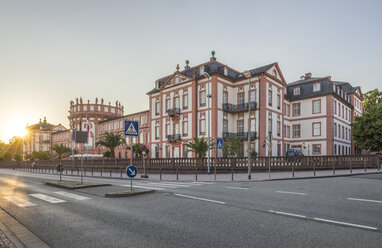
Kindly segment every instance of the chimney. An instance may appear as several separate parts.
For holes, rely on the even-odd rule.
[[[307,79],[311,78],[312,73],[308,72],[309,73],[305,73],[305,79]]]
[[[46,121],[46,117],[44,117],[44,123],[48,122]]]

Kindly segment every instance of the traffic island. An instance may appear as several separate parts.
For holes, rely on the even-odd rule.
[[[48,181],[47,180],[46,185],[57,187],[74,190],[76,189],[91,188],[96,187],[111,186],[111,184],[100,183],[84,182],[82,183],[78,181],[71,181],[64,180],[60,181]]]
[[[143,194],[156,192],[153,190],[148,190],[134,189],[132,190],[124,191],[111,193],[107,193],[106,192],[105,197],[113,198],[120,197],[128,197]]]
[[[92,195],[103,197],[113,198],[116,197],[125,197],[134,196],[142,194],[151,193],[155,192],[154,190],[133,188],[134,189],[130,190],[130,187],[126,187],[122,186],[113,185],[111,186],[100,187],[88,188],[78,189],[75,191]]]

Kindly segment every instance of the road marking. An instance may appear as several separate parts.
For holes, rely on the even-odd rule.
[[[67,201],[63,200],[57,198],[51,197],[47,195],[41,194],[37,193],[39,194],[30,194],[31,196],[39,199],[45,201],[52,203],[60,203],[65,202]]]
[[[15,196],[5,196],[7,197],[3,197],[7,200],[15,204],[20,207],[25,207],[36,206],[36,205],[19,197]]]
[[[62,191],[57,191],[59,192],[55,192],[53,193],[57,194],[70,198],[77,200],[86,200],[91,199],[90,197],[80,196],[82,195],[73,194],[68,192]]]
[[[371,202],[378,203],[382,203],[382,201],[378,200],[371,200],[367,199],[353,198],[347,198],[348,200],[359,201]]]
[[[308,195],[305,193],[295,192],[281,191],[276,191],[276,193],[288,194],[299,195]]]
[[[194,199],[199,200],[210,202],[221,204],[224,204],[225,206],[226,202],[223,202],[209,199],[196,197],[194,196],[185,195],[181,194],[174,194],[181,197],[182,197]]]
[[[250,188],[235,187],[226,186],[226,188],[234,189],[247,190]]]
[[[290,216],[302,218],[306,218],[306,216],[296,214],[284,212],[272,210],[268,210],[269,212],[278,214]]]
[[[138,185],[133,185],[133,188],[141,188],[145,189],[158,190],[164,190],[166,189],[155,187],[142,186]],[[130,185],[122,185],[120,186],[126,187],[130,187]]]
[[[357,224],[342,222],[336,221],[325,219],[318,218],[314,218],[314,220],[325,222],[333,223],[342,225],[349,226],[357,227],[371,230],[378,230],[378,228],[374,227],[361,225]]]
[[[162,183],[151,183],[147,184],[150,185],[162,187],[162,186],[166,188],[174,188],[185,187],[189,187],[191,186],[179,185],[170,184]]]

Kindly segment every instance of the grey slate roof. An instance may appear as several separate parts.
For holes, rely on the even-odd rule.
[[[211,75],[217,74],[223,77],[229,78],[230,80],[234,81],[243,79],[244,77],[243,73],[240,73],[228,67],[228,76],[224,75],[224,65],[216,61],[210,61],[210,62],[193,67],[187,70],[181,71],[179,73],[188,77],[192,78],[195,72],[195,74],[197,79],[202,77],[204,76],[199,73],[200,72],[199,68],[204,65],[204,71],[210,74]],[[260,74],[265,72],[271,68],[272,66],[276,64],[276,62],[271,64],[249,70],[252,76]],[[166,83],[170,78],[173,75],[170,75],[165,77],[158,80],[156,80],[160,83],[159,87]],[[159,89],[154,88],[146,94],[150,94],[154,93],[159,92]]]

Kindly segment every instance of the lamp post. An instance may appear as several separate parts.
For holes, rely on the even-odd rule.
[[[72,154],[72,172],[73,174],[74,164],[74,147],[75,133],[75,129],[73,117],[73,110],[71,110],[73,109],[69,110],[70,115],[72,123],[71,122],[72,126],[72,136],[71,140],[72,140],[71,144],[72,148],[71,146]]]
[[[210,75],[206,72],[204,72],[203,75],[208,78],[208,84],[207,82],[208,88],[207,98],[208,114],[208,148],[208,158],[207,162],[208,168],[208,174],[210,174],[210,98],[213,96],[210,93]]]
[[[251,155],[252,151],[251,146],[251,107],[250,102],[251,104],[250,89],[250,79],[252,75],[251,74],[249,71],[245,71],[243,74],[248,80],[248,116],[248,151],[248,179],[251,180]]]

